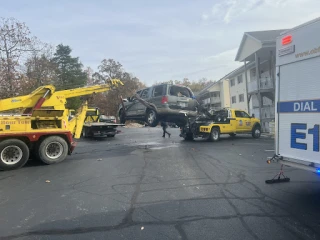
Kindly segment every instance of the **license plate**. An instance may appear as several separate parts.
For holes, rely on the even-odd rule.
[[[188,105],[186,103],[182,102],[181,102],[178,104],[182,107],[186,107]]]

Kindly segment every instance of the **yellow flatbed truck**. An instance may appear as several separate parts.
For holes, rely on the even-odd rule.
[[[14,97],[0,100],[0,170],[13,170],[21,167],[28,161],[30,154],[47,164],[52,164],[60,162],[64,160],[68,154],[71,154],[75,147],[76,143],[73,138],[80,138],[88,107],[86,102],[74,118],[69,119],[69,110],[64,107],[68,98],[89,95],[95,93],[108,91],[120,85],[123,85],[121,81],[115,79],[106,84],[72,89],[59,91],[56,91],[54,85],[41,86],[28,95]],[[8,114],[7,111],[16,111],[20,110],[21,114]]]
[[[243,110],[233,109],[220,109],[222,110],[216,111],[212,114],[200,114],[196,117],[192,118],[188,118],[187,123],[184,127],[180,128],[181,133],[180,136],[187,140],[192,140],[195,138],[202,138],[206,139],[210,141],[218,141],[221,134],[229,134],[230,136],[234,136],[237,134],[251,134],[255,138],[259,138],[261,134],[261,129],[260,120],[253,116],[249,116],[249,114]]]

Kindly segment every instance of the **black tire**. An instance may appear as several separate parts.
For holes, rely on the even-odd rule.
[[[119,112],[120,124],[125,124],[126,120],[124,116],[123,110],[122,108]]]
[[[152,109],[148,109],[146,113],[146,118],[145,120],[147,124],[151,127],[156,127],[158,125],[159,121],[157,114],[157,112],[156,111]]]
[[[46,164],[50,165],[51,164],[55,164],[63,161],[66,157],[68,153],[68,145],[66,141],[61,137],[57,136],[51,136],[46,138],[41,142],[36,150],[37,158],[39,159]]]
[[[1,142],[0,143],[0,170],[12,170],[20,168],[25,165],[29,158],[30,153],[28,147],[26,143],[18,139],[8,139]]]
[[[252,129],[252,137],[255,138],[260,138],[261,134],[261,126],[257,125]]]
[[[115,135],[107,135],[107,137],[115,137]]]
[[[193,141],[194,139],[193,134],[191,133],[187,133],[185,137],[183,138],[187,141]]]
[[[213,128],[212,129],[210,135],[210,141],[215,142],[219,141],[220,139],[220,129],[216,127],[215,127]]]
[[[235,133],[231,133],[229,134],[231,137],[235,137],[237,135]]]
[[[87,138],[87,134],[85,128],[83,128],[82,133],[83,134],[81,134],[83,138]]]

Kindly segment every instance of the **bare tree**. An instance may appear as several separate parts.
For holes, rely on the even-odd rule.
[[[2,91],[3,96],[12,96],[16,94],[20,86],[19,81],[21,74],[18,70],[19,62],[22,55],[35,49],[31,46],[36,39],[32,37],[28,27],[24,23],[20,22],[13,18],[6,19],[2,18],[0,21],[0,68],[1,78],[0,80]]]
[[[93,100],[92,99],[91,105],[94,105],[98,107],[106,114],[116,115],[117,113],[118,107],[120,103],[120,96],[127,97],[131,96],[139,89],[143,88],[144,84],[140,82],[138,78],[134,77],[123,69],[122,65],[118,62],[112,59],[107,59],[109,60],[104,59],[99,67],[98,66],[99,71],[93,74],[94,84],[108,83],[108,80],[116,78],[121,80],[124,84],[124,86],[115,89],[104,94],[97,94]]]
[[[21,84],[23,87],[24,92],[32,90],[42,85],[51,84],[55,83],[56,77],[56,66],[51,60],[53,54],[53,50],[51,46],[46,44],[38,45],[38,48],[31,52],[31,54],[24,64],[23,72],[25,76],[25,81],[21,81]]]

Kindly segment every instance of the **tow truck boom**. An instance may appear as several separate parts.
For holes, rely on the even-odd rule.
[[[110,84],[105,84],[71,89],[65,90],[57,91],[53,85],[48,85],[42,86],[38,88],[28,95],[15,97],[6,99],[0,100],[0,112],[14,109],[23,108],[32,108],[37,109],[41,107],[54,107],[55,110],[65,110],[66,99],[81,96],[89,95],[94,93],[98,93],[108,91],[115,85],[123,85],[120,80],[114,79],[115,80],[110,80]]]

